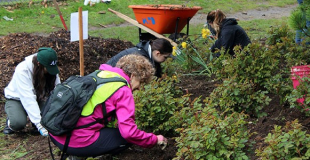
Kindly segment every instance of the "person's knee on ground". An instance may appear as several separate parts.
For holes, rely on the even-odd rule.
[[[8,127],[14,131],[19,131],[25,128],[26,124],[27,124],[27,120],[23,120],[17,119],[16,120],[12,119],[9,118],[8,122],[9,126]]]

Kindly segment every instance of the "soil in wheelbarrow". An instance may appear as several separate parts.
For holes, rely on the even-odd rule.
[[[24,57],[33,53],[40,47],[51,47],[55,49],[59,56],[59,65],[62,81],[71,75],[79,74],[79,46],[78,42],[69,43],[70,34],[64,30],[60,30],[47,36],[40,36],[23,33],[13,34],[0,38],[0,73],[1,77],[0,88],[1,91],[10,80],[15,67]],[[34,160],[51,159],[47,138],[40,136],[37,132],[33,132],[30,122],[23,131],[9,136],[1,134],[5,124],[4,101],[3,92],[0,93],[0,127],[1,131],[0,136],[0,154],[0,159],[30,159]],[[265,136],[272,130],[274,125],[279,125],[283,126],[288,121],[299,119],[299,122],[303,125],[305,130],[309,131],[310,118],[306,117],[297,110],[288,108],[287,104],[280,104],[278,96],[270,95],[273,100],[263,111],[269,115],[260,119],[253,118],[248,121],[256,122],[247,127],[253,132],[257,132],[250,139],[251,142],[255,142],[252,148],[249,148],[248,155],[250,159],[257,159],[254,154],[255,149],[265,145],[263,141]],[[132,43],[115,39],[104,39],[96,37],[89,37],[89,39],[84,41],[85,75],[98,68],[100,64],[106,62],[108,59],[122,50],[133,46]],[[103,160],[117,159],[126,160],[171,160],[175,155],[177,151],[176,144],[173,137],[168,137],[169,142],[167,148],[164,150],[157,146],[153,148],[147,149],[135,146],[114,157],[106,155],[99,158]],[[216,86],[217,82],[209,81],[209,77],[201,76],[187,76],[181,77],[181,81],[178,85],[185,91],[192,94],[192,98],[201,96],[204,97],[208,96]],[[12,158],[12,155],[21,154],[20,158]],[[55,158],[59,160],[59,154],[56,153]],[[53,149],[57,148],[52,144]]]

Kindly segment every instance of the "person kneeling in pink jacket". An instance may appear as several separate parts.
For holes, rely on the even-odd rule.
[[[98,119],[102,119],[105,115],[109,115],[108,121],[112,120],[114,116],[117,120],[117,128],[109,128],[104,125],[106,123],[97,123],[86,128],[74,129],[71,136],[67,150],[67,154],[69,155],[81,157],[93,157],[105,154],[117,154],[131,146],[133,144],[146,148],[150,148],[156,145],[166,144],[167,140],[164,136],[151,133],[147,133],[141,130],[139,130],[135,122],[135,104],[133,94],[133,90],[139,90],[141,84],[150,82],[155,70],[149,60],[142,56],[137,54],[131,54],[123,57],[118,61],[115,67],[106,64],[102,64],[99,69],[103,71],[98,73],[104,75],[111,75],[121,77],[127,81],[127,86],[126,84],[117,90],[103,103],[95,106],[91,115],[87,116],[82,116],[80,117],[76,126],[81,126],[97,120]],[[52,135],[50,132],[51,141],[58,147],[63,150],[66,139],[66,135],[58,136]],[[106,114],[104,113],[103,108],[105,104]],[[95,97],[94,94],[90,100]],[[99,97],[104,96],[99,94]],[[105,92],[100,93],[104,94]]]

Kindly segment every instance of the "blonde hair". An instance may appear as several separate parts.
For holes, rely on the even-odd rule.
[[[117,62],[116,67],[120,68],[129,76],[133,75],[134,76],[140,80],[140,83],[146,83],[150,82],[155,72],[155,70],[149,60],[145,57],[141,55],[137,54],[130,54],[124,56]]]
[[[207,16],[207,21],[208,23],[212,23],[214,27],[214,29],[216,32],[216,36],[218,39],[218,35],[220,32],[221,25],[222,21],[226,18],[226,16],[221,10],[217,9],[218,10],[210,11]]]

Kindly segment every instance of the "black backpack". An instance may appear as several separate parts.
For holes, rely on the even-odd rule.
[[[42,115],[41,122],[42,126],[50,133],[57,136],[60,135],[67,134],[67,138],[64,147],[63,152],[66,152],[69,142],[71,135],[72,130],[80,128],[85,128],[99,122],[107,119],[105,107],[103,105],[104,118],[93,122],[89,124],[77,127],[76,126],[78,120],[81,116],[81,113],[85,104],[86,104],[96,90],[98,85],[111,82],[124,82],[123,86],[127,85],[127,81],[119,77],[105,78],[100,78],[96,75],[101,71],[98,70],[86,76],[72,76],[62,83],[58,84],[52,92],[45,104],[44,108],[42,110],[41,117]]]

